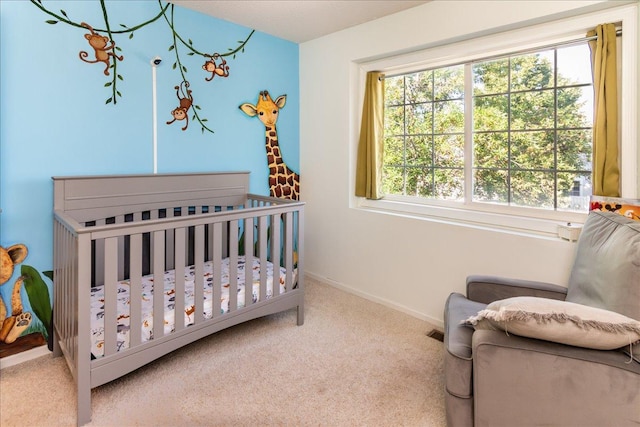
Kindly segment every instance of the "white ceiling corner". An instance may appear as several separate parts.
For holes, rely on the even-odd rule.
[[[174,4],[284,39],[297,43],[301,43],[411,8],[426,3],[431,0],[416,0],[412,1],[394,0],[387,1],[381,0],[281,0],[277,1],[265,0],[170,0]]]

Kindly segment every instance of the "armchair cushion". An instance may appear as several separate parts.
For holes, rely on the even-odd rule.
[[[640,341],[640,322],[617,313],[610,311],[564,301],[533,297],[516,297],[493,302],[474,316],[467,318],[465,322],[472,325],[477,329],[501,330],[517,335],[581,347],[602,350],[612,350]]]
[[[566,301],[587,305],[613,311],[636,320],[640,320],[640,252],[640,222],[632,220],[616,213],[596,211],[591,211],[585,223],[578,242],[575,262],[569,278]]]

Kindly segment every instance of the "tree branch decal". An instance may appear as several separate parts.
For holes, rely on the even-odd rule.
[[[201,68],[207,75],[203,78],[208,82],[212,81],[214,77],[225,78],[229,76],[229,66],[225,58],[235,59],[238,52],[244,52],[245,46],[256,30],[252,30],[245,40],[239,40],[237,48],[228,48],[226,53],[207,53],[196,48],[191,39],[185,40],[177,31],[174,24],[174,5],[167,2],[163,5],[162,0],[158,0],[159,13],[150,19],[130,27],[124,24],[120,24],[120,29],[112,29],[109,20],[105,0],[99,0],[104,18],[105,28],[99,28],[83,21],[76,22],[70,18],[65,10],[61,10],[57,13],[48,9],[43,5],[42,0],[29,0],[33,5],[52,18],[44,21],[51,25],[62,23],[85,30],[91,31],[84,35],[93,51],[80,51],[79,56],[82,61],[89,63],[103,63],[105,67],[103,73],[111,78],[103,85],[111,90],[111,94],[104,104],[117,104],[117,99],[123,95],[117,88],[117,83],[124,80],[123,76],[118,73],[118,62],[125,60],[120,47],[115,44],[114,35],[122,35],[129,34],[129,39],[134,38],[134,32],[158,20],[163,17],[171,31],[173,40],[169,50],[175,54],[174,70],[179,70],[181,81],[175,88],[186,88],[190,86],[187,77],[188,69],[181,59],[178,46],[185,47],[188,51],[185,55],[192,56],[197,55],[202,57],[205,61]],[[192,104],[193,119],[201,125],[202,134],[206,131],[215,133],[205,124],[208,120],[200,116],[201,107],[196,104]],[[192,90],[187,90],[186,98],[193,102]],[[185,112],[189,109],[181,105],[180,111]],[[176,119],[175,110],[171,113],[174,117],[173,123]],[[170,17],[166,15],[170,7]]]

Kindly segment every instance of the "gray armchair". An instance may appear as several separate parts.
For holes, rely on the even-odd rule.
[[[488,303],[513,297],[530,296],[561,300],[619,313],[631,319],[640,320],[640,223],[615,213],[591,211],[577,243],[576,257],[567,288],[546,283],[482,276],[468,276],[466,296],[455,292],[448,298],[445,308],[445,405],[448,426],[620,426],[640,424],[640,345],[629,345],[615,350],[596,350],[539,339],[527,338],[500,330],[480,330],[461,323],[486,308]]]

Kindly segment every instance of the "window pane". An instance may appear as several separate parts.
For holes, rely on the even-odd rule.
[[[508,140],[508,133],[504,132],[496,133],[474,133],[473,148],[474,167],[479,168],[499,168],[506,169],[508,166],[508,157],[509,153]]]
[[[557,130],[557,170],[590,171],[592,163],[592,129],[584,130]]]
[[[434,99],[438,100],[457,99],[462,99],[464,95],[464,67],[463,65],[438,69],[433,71],[434,77]]]
[[[434,136],[434,147],[435,165],[438,167],[449,167],[464,168],[464,136],[459,134],[457,135],[450,135]]]
[[[516,91],[547,88],[552,87],[554,83],[554,54],[553,49],[541,52],[513,57],[511,59],[511,90]]]
[[[517,93],[511,95],[511,129],[546,129],[554,127],[554,110],[555,106],[553,90],[538,91]]]
[[[473,185],[474,189],[473,200],[477,201],[499,203],[508,203],[508,197],[507,172],[503,170],[482,169],[474,170],[474,181]]]
[[[432,105],[431,103],[422,103],[424,104],[406,105],[406,119],[407,125],[406,130],[407,134],[418,134],[431,133],[432,129],[432,113],[431,109]]]
[[[406,195],[422,197],[433,197],[433,187],[431,174],[433,169],[427,168],[415,168],[407,168]]]
[[[404,106],[398,106],[394,107],[385,107],[384,112],[384,134],[389,136],[400,135],[404,135]]]
[[[432,72],[430,71],[413,74],[406,76],[406,103],[417,103],[428,102],[433,99],[432,76]]]
[[[542,131],[534,131],[532,132],[513,132],[511,142],[511,167],[514,169],[554,169],[554,132]]]
[[[406,162],[407,166],[431,166],[432,162],[432,145],[430,136],[414,136],[412,137],[407,137],[406,152]]]
[[[562,210],[581,211],[587,211],[589,207],[589,198],[592,193],[591,173],[558,173],[558,209]]]
[[[558,89],[558,128],[592,127],[593,117],[593,90],[592,86],[583,86],[581,87],[575,87]]]
[[[587,44],[575,45],[557,49],[557,60],[558,86],[572,85],[577,84],[592,84],[592,76],[590,54],[590,50]]]
[[[383,193],[388,194],[404,194],[404,167],[396,167],[384,166],[382,171],[383,177],[382,188],[383,186]]]
[[[460,100],[458,101],[443,101],[434,103],[434,115],[435,113],[434,133],[443,133],[464,132],[464,101]]]
[[[396,77],[390,77],[384,79],[385,93],[385,103],[387,106],[392,105],[400,105],[404,103],[404,82],[405,80],[403,76]]]
[[[553,209],[555,200],[554,195],[554,183],[555,175],[551,172],[519,171],[514,171],[511,175],[510,183],[511,189],[511,203],[517,206]]]
[[[508,99],[506,95],[498,95],[496,96],[485,96],[474,98],[474,109],[473,114],[474,130],[508,130]]]
[[[404,165],[404,139],[403,135],[398,137],[385,137],[384,158],[384,164],[390,166],[400,166],[400,167]]]
[[[474,95],[506,93],[508,91],[509,73],[509,63],[508,59],[501,59],[501,60],[485,62],[476,64],[473,67],[473,73]]]
[[[464,171],[461,169],[436,169],[434,173],[435,185],[434,191],[435,191],[434,197],[441,199],[452,200],[464,200]]]

